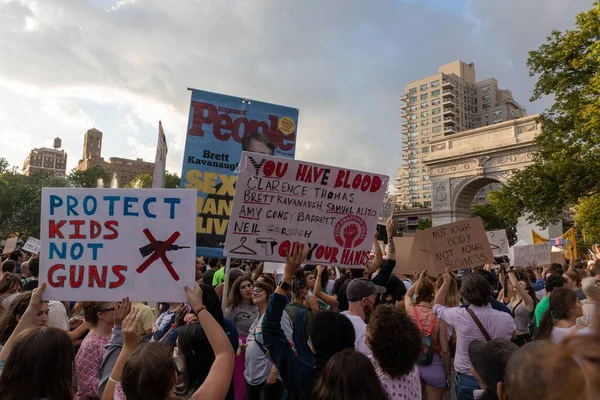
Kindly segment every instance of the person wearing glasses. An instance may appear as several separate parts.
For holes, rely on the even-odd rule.
[[[84,318],[90,327],[90,331],[84,339],[75,357],[75,370],[77,378],[78,387],[75,400],[82,400],[98,398],[98,387],[99,381],[98,372],[104,352],[104,348],[111,336],[115,318],[115,311],[116,303],[112,302],[80,302],[75,305],[74,314],[83,311]]]
[[[269,297],[273,292],[273,286],[260,282],[256,282],[253,287],[252,298],[253,302],[258,308],[259,314],[249,329],[249,333],[246,344],[245,363],[245,370],[244,374],[246,385],[247,400],[280,399],[283,394],[284,387],[276,367],[268,356],[268,351],[265,346],[262,331],[262,325],[266,310]],[[284,312],[280,325],[288,341],[293,341],[293,327],[291,319],[286,312]]]

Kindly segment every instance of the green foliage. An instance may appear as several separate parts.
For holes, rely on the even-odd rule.
[[[591,243],[596,243],[600,242],[600,194],[597,194],[581,198],[577,206],[575,216],[575,221],[577,225],[584,237],[586,242]]]
[[[422,230],[424,230],[432,227],[432,223],[431,219],[427,218],[423,219],[420,219],[418,223],[417,229]]]
[[[172,188],[176,189],[180,187],[180,177],[176,174],[178,173],[171,173],[167,171],[166,170],[165,177],[165,188]]]
[[[554,104],[541,115],[542,131],[536,138],[537,152],[532,165],[512,176],[507,185],[497,196],[494,204],[505,218],[511,219],[516,215],[529,215],[529,220],[544,226],[560,219],[563,207],[577,204],[580,198],[600,193],[600,109],[600,3],[596,2],[592,9],[577,16],[575,29],[565,32],[553,31],[542,46],[537,50],[530,52],[527,64],[530,70],[530,75],[538,77],[531,100],[535,101],[545,96],[554,96]]]
[[[142,173],[135,178],[129,183],[129,187],[134,188],[141,188],[139,189],[147,188],[151,188],[153,179],[152,175],[148,173]]]
[[[84,171],[78,170],[73,170],[69,175],[69,180],[74,186],[86,188],[94,188],[99,187],[99,182],[102,181],[102,187],[109,187],[111,182],[111,177],[109,173],[103,168],[99,166],[93,166]]]

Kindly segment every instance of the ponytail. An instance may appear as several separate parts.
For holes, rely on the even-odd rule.
[[[552,331],[554,322],[560,320],[568,320],[571,316],[571,310],[577,302],[577,295],[571,290],[564,288],[555,288],[549,295],[549,306],[543,316],[535,338],[536,340],[547,339],[549,338]]]

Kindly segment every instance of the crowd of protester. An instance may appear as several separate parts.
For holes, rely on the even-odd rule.
[[[228,270],[223,259],[196,257],[196,286],[185,289],[187,303],[140,303],[125,298],[118,302],[43,302],[45,284],[39,285],[39,258],[17,249],[1,261],[0,294],[0,399],[12,400],[113,399],[291,400],[400,399],[457,400],[600,399],[600,320],[596,315],[600,292],[600,260],[583,263],[571,253],[568,265],[553,264],[544,268],[515,269],[503,264],[430,276],[416,264],[412,275],[397,274],[392,223],[387,226],[388,243],[384,252],[375,237],[373,257],[363,269],[348,270],[305,263],[306,252],[301,244],[289,254],[282,275],[264,273],[262,263],[233,260]]]

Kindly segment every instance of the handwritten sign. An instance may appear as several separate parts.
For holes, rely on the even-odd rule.
[[[406,267],[404,274],[412,274],[414,271],[419,272],[426,270],[430,276],[435,277],[444,272],[444,269],[439,267],[433,260],[430,247],[424,230],[417,230],[413,240],[412,246]]]
[[[137,301],[153,301],[176,302],[185,300],[184,286],[192,286],[195,280],[196,190],[142,189],[87,189],[43,188],[42,193],[42,208],[40,282],[46,282],[45,300],[83,301],[116,301],[126,296]]]
[[[505,255],[509,253],[509,246],[507,236],[505,230],[498,230],[486,232],[487,237],[493,254],[495,256]]]
[[[537,244],[520,246],[513,246],[514,254],[514,266],[519,267],[549,265],[551,262],[551,244],[547,242]]]
[[[23,248],[23,250],[31,253],[38,254],[39,254],[40,244],[40,239],[29,237]]]
[[[466,268],[481,266],[488,263],[493,263],[494,259],[481,219],[478,217],[434,227],[425,230],[425,235],[434,262],[438,268],[443,270],[447,267],[450,271]]]
[[[243,152],[224,253],[232,257],[278,262],[285,262],[287,254],[296,243],[302,243],[311,248],[306,262],[326,265],[363,268],[368,260],[373,242],[382,198],[388,184],[388,177],[380,175],[270,156]]]
[[[386,195],[383,200],[383,204],[379,213],[379,219],[378,223],[381,225],[386,225],[388,221],[392,218],[396,202],[397,197],[396,195],[390,196]]]
[[[4,247],[3,254],[9,254],[13,252],[16,248],[16,243],[17,245],[18,238],[7,238]]]
[[[411,251],[413,246],[414,237],[393,237],[394,242],[396,258],[396,265],[394,269],[394,273],[403,274],[412,274],[414,270],[419,268],[417,267],[410,268],[409,260],[411,255]]]
[[[263,272],[265,273],[269,273],[276,274],[280,275],[284,273],[285,263],[267,262],[264,263]]]

